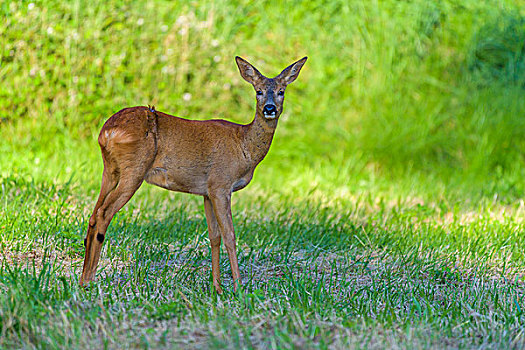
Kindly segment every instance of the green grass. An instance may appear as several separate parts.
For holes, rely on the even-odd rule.
[[[0,1],[0,112],[0,348],[490,348],[525,348],[525,270],[524,183],[525,113],[525,8],[520,1],[341,1],[279,2],[61,1]],[[298,80],[287,91],[285,110],[268,156],[261,164],[248,188],[234,195],[233,208],[242,278],[242,290],[233,293],[228,261],[223,251],[221,265],[225,295],[212,292],[210,250],[201,198],[143,186],[110,224],[95,287],[86,290],[77,287],[84,251],[82,241],[99,188],[102,164],[96,138],[100,127],[111,114],[127,106],[154,104],[158,110],[193,119],[223,118],[246,124],[253,116],[253,90],[239,76],[233,57],[241,54],[270,77],[303,55],[310,56]]]
[[[82,260],[82,239],[87,217],[85,208],[92,201],[81,197],[71,185],[45,185],[10,177],[2,182],[2,201],[6,203],[0,226],[15,237],[3,237],[0,285],[4,291],[1,297],[0,345],[7,347],[147,347],[273,347],[414,347],[518,347],[525,346],[523,332],[524,258],[523,239],[522,205],[505,207],[492,203],[482,203],[477,210],[467,213],[440,203],[443,208],[417,203],[378,203],[370,198],[359,198],[343,210],[306,201],[301,205],[271,200],[262,204],[247,195],[234,205],[243,288],[233,295],[228,263],[224,253],[221,265],[225,294],[218,297],[213,291],[210,274],[211,262],[205,222],[200,204],[192,197],[143,188],[134,200],[118,214],[110,227],[96,286],[86,290],[77,286]],[[157,192],[158,198],[150,200],[148,192]]]

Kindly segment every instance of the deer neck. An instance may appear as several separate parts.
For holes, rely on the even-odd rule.
[[[246,157],[252,166],[255,166],[262,161],[268,152],[277,126],[277,118],[271,120],[267,119],[261,114],[257,112],[253,121],[246,126],[244,138],[244,149]]]

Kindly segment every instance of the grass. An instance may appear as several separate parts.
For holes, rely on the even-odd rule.
[[[271,200],[262,205],[249,194],[236,202],[234,208],[243,286],[239,293],[233,294],[228,262],[224,253],[221,265],[225,295],[215,295],[211,282],[211,260],[205,220],[199,202],[192,197],[143,188],[134,200],[118,214],[110,227],[96,286],[85,291],[77,286],[82,262],[82,241],[89,200],[77,194],[73,185],[43,185],[17,178],[3,180],[2,202],[6,203],[0,226],[15,237],[3,237],[0,287],[5,291],[1,297],[0,345],[4,347],[82,348],[93,347],[229,347],[336,347],[379,348],[390,347],[429,348],[484,347],[495,348],[524,346],[523,323],[524,269],[522,205],[505,207],[494,203],[483,203],[473,212],[418,203],[378,203],[370,198],[360,198],[342,210],[314,202],[301,205]],[[158,192],[153,200],[148,192]]]
[[[524,319],[524,156],[524,61],[525,9],[520,1],[369,1],[251,2],[85,1],[0,2],[0,80],[0,348],[525,348]],[[253,116],[253,91],[241,80],[233,61],[235,54],[245,57],[270,76],[302,56],[310,57],[298,80],[288,89],[285,110],[268,156],[257,170],[250,186],[234,196],[233,208],[243,285],[239,293],[233,293],[227,257],[223,251],[221,265],[225,295],[212,292],[210,251],[201,199],[144,185],[110,225],[95,286],[89,289],[78,288],[86,224],[98,192],[102,164],[96,140],[98,130],[109,115],[126,106],[154,104],[159,110],[194,119],[223,118],[247,124]]]

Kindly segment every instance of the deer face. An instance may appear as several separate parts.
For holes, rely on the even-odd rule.
[[[258,115],[262,115],[265,119],[270,120],[278,118],[281,114],[283,109],[284,97],[285,90],[288,84],[292,83],[297,77],[302,67],[308,58],[305,57],[286,68],[277,76],[273,78],[268,78],[264,76],[254,67],[248,62],[240,57],[236,57],[236,61],[241,75],[245,80],[253,85],[256,92],[256,100],[257,102],[256,111]]]

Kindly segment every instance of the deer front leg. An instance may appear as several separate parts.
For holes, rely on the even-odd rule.
[[[209,195],[217,221],[222,239],[226,248],[230,262],[235,291],[237,291],[238,283],[240,283],[240,273],[238,265],[236,249],[236,239],[233,226],[231,207],[231,193],[229,192],[219,191]]]
[[[220,252],[221,236],[220,231],[210,198],[208,196],[204,196],[204,205],[209,236],[211,246],[212,262],[212,270],[213,284],[218,294],[222,294],[222,291],[220,279]]]

